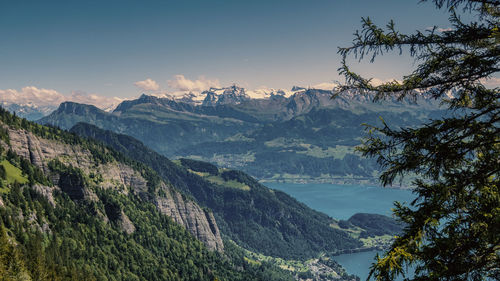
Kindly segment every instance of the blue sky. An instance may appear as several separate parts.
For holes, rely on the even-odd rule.
[[[215,1],[188,0],[180,1],[91,1],[14,1],[0,0],[0,89],[19,89],[28,86],[55,90],[63,94],[79,91],[107,96],[132,97],[143,91],[133,83],[149,78],[157,83],[160,90],[175,91],[182,74],[187,82],[203,83],[217,80],[222,87],[234,83],[252,89],[263,87],[288,88],[294,85],[308,86],[341,79],[336,72],[339,65],[338,46],[347,46],[352,40],[352,34],[360,25],[361,17],[370,16],[376,23],[384,24],[393,18],[401,30],[409,32],[435,25],[444,28],[449,27],[447,12],[434,9],[433,3],[421,3],[417,0],[266,0],[241,1],[237,0]],[[406,56],[388,55],[373,65],[364,63],[355,67],[360,73],[382,79],[395,78],[411,69],[412,61]]]

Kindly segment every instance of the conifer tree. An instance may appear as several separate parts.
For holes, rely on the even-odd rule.
[[[377,256],[370,275],[378,280],[393,280],[398,276],[404,276],[409,280],[482,280],[486,278],[500,280],[500,88],[485,87],[484,82],[498,74],[500,61],[500,0],[432,0],[437,9],[448,9],[452,28],[448,30],[434,29],[407,35],[399,32],[392,21],[384,28],[380,28],[368,18],[362,18],[362,29],[355,33],[355,38],[351,46],[338,49],[343,58],[339,72],[346,77],[346,84],[339,87],[341,91],[355,89],[363,93],[374,93],[375,101],[394,96],[401,100],[410,98],[418,101],[418,96],[425,93],[443,102],[449,112],[442,119],[432,120],[420,126],[408,128],[394,128],[384,122],[380,127],[366,125],[368,134],[359,150],[366,156],[375,157],[384,169],[380,178],[383,185],[389,185],[409,174],[418,176],[414,182],[416,198],[409,206],[396,204],[395,215],[408,225],[402,234],[396,238],[389,250],[382,256]],[[393,81],[376,86],[368,79],[350,70],[346,59],[353,57],[361,60],[368,56],[372,62],[377,56],[390,51],[409,52],[417,64],[414,70],[400,81]],[[461,19],[460,13],[469,15],[473,20],[466,22]],[[415,276],[406,275],[408,266],[415,270]]]
[[[9,248],[8,236],[7,236],[5,228],[2,221],[0,219],[0,280],[4,280],[2,276],[6,276],[8,267],[8,259],[7,261]]]

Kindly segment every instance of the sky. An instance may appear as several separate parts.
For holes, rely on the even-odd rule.
[[[392,18],[403,32],[410,32],[436,26],[449,29],[448,14],[443,10],[436,10],[432,3],[415,0],[264,0],[242,1],[238,0],[118,1],[93,0],[35,1],[16,1],[0,0],[0,95],[25,91],[24,89],[55,91],[64,95],[94,94],[99,96],[128,98],[137,96],[143,92],[171,92],[202,89],[212,86],[226,86],[236,84],[249,89],[278,88],[290,89],[293,85],[310,86],[342,80],[337,71],[340,59],[336,49],[340,46],[348,46],[352,41],[354,31],[360,27],[360,18],[368,16],[375,22],[383,26]],[[400,78],[402,73],[408,73],[414,65],[409,56],[387,55],[372,64],[366,62],[358,64],[352,59],[354,69],[364,75],[382,80]]]

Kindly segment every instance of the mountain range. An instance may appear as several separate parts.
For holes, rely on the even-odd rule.
[[[2,107],[19,116],[31,120],[36,120],[49,114],[56,109],[62,102],[69,101],[95,105],[106,111],[111,111],[124,99],[115,97],[111,98],[83,92],[79,91],[74,91],[69,95],[64,95],[52,89],[46,89],[29,86],[30,87],[25,87],[20,90],[10,89],[4,90],[0,90],[0,104]]]
[[[111,112],[106,112],[93,106],[68,102],[62,103],[57,110],[37,122],[68,129],[80,122],[90,123],[104,129],[131,136],[143,142],[154,150],[170,158],[189,158],[210,162],[222,167],[242,170],[263,181],[306,182],[311,181],[345,183],[375,183],[380,170],[374,160],[362,158],[355,150],[364,135],[363,123],[381,125],[380,118],[395,126],[412,126],[444,114],[437,102],[424,94],[419,99],[387,100],[375,103],[371,101],[373,97],[368,94],[364,95],[354,92],[337,93],[331,90],[311,89],[293,87],[291,91],[273,91],[266,93],[265,98],[251,98],[244,89],[233,85],[226,88],[208,90],[198,95],[190,94],[177,98],[142,95],[138,99],[123,101]]]

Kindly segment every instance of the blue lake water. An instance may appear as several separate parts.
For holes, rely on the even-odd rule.
[[[290,195],[314,209],[325,213],[334,218],[347,220],[351,216],[356,213],[373,213],[391,216],[391,210],[394,206],[393,202],[396,201],[410,203],[415,197],[411,191],[370,186],[352,185],[316,184],[296,184],[274,183],[265,183],[268,187],[286,192]],[[334,257],[349,273],[358,275],[362,280],[366,280],[376,251],[366,252],[342,255]]]

